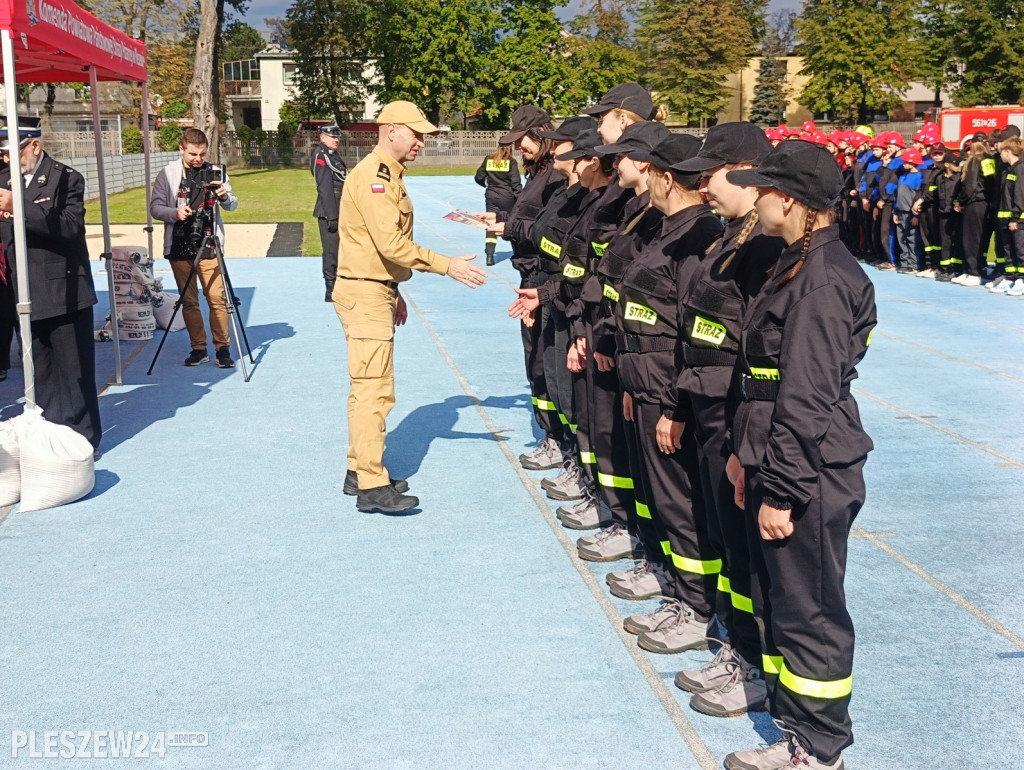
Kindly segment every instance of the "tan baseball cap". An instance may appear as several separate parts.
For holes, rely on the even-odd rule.
[[[439,132],[438,128],[428,121],[424,112],[412,102],[401,100],[397,100],[386,104],[376,118],[376,124],[403,124],[408,126],[413,130],[425,134],[435,134]]]

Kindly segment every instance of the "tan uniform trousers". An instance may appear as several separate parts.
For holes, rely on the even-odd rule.
[[[210,309],[209,320],[215,348],[229,347],[228,314],[224,284],[217,259],[199,259],[197,273]],[[207,348],[207,340],[204,320],[199,305],[195,277],[186,292],[185,284],[193,263],[189,260],[174,260],[170,262],[179,292],[183,299],[181,310],[193,350],[202,350]]]
[[[382,282],[348,279],[338,277],[332,297],[335,309],[345,331],[350,381],[348,405],[349,445],[347,469],[357,471],[359,489],[370,489],[390,484],[390,478],[383,462],[386,434],[386,419],[395,403],[393,355],[394,320],[397,303],[397,290]]]

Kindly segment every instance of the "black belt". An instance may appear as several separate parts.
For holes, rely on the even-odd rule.
[[[740,389],[742,397],[744,401],[772,401],[776,400],[781,384],[779,380],[767,379],[756,379],[745,373],[741,375],[740,384]]]
[[[379,283],[385,285],[387,288],[397,290],[399,285],[398,282],[392,280],[388,281],[370,278],[345,278],[348,280]]]
[[[615,335],[616,345],[618,352],[642,353],[674,350],[676,345],[676,339],[660,336],[648,336],[629,334],[617,331]]]
[[[689,366],[733,366],[737,358],[736,354],[718,350],[705,348],[698,348],[683,342],[683,356],[685,363]]]

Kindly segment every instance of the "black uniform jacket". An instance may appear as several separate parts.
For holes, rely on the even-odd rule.
[[[319,142],[310,160],[310,170],[314,177],[317,188],[317,198],[313,213],[314,217],[335,220],[339,218],[340,203],[344,182],[347,175],[347,167],[337,151],[331,150]]]
[[[706,204],[692,206],[662,219],[658,233],[627,266],[618,284],[619,298],[616,307],[617,343],[616,362],[622,386],[641,402],[660,405],[663,413],[672,414],[676,407],[676,378],[678,369],[679,293],[685,290],[697,264],[722,232],[721,222]]]
[[[784,239],[763,234],[760,224],[755,225],[741,245],[737,248],[739,236],[749,218],[756,215],[752,212],[747,216],[726,221],[724,235],[704,260],[699,263],[699,270],[689,291],[681,296],[681,331],[682,363],[677,381],[681,404],[686,403],[688,394],[724,400],[728,394],[740,343],[743,314],[750,300],[757,295],[786,244]]]
[[[550,212],[551,206],[561,197],[557,193],[552,198],[547,209],[534,227],[534,234],[540,248],[542,268],[547,275],[547,281],[538,288],[538,295],[542,304],[553,303],[561,310],[565,311],[567,303],[579,293],[576,288],[580,283],[586,263],[587,241],[581,235],[585,230],[591,212],[603,193],[603,189],[588,190],[580,185],[575,185],[564,192],[565,197],[557,211]],[[570,281],[574,291],[570,294]]]
[[[991,204],[997,197],[997,166],[993,158],[986,156],[969,158],[964,168],[960,183],[955,193],[955,199],[963,208],[972,203],[985,202]]]
[[[503,161],[496,161],[488,157],[483,160],[474,177],[476,183],[485,187],[485,200],[488,206],[488,210],[499,210],[510,211],[522,188],[521,178],[517,162],[513,157]],[[491,209],[492,204],[497,208]]]
[[[857,378],[856,366],[865,355],[876,320],[873,284],[840,240],[837,225],[814,231],[805,265],[795,277],[776,291],[772,280],[767,280],[745,314],[738,368],[741,395],[732,424],[734,450],[743,467],[757,469],[760,492],[778,501],[791,503],[795,509],[805,505],[815,496],[821,466],[846,466],[864,457],[874,446],[862,426],[857,404],[850,392],[850,383]],[[802,245],[798,240],[780,255],[775,276],[781,276],[798,261]],[[778,384],[775,398],[743,398],[743,391],[752,381],[756,384]]]
[[[530,170],[528,179],[505,221],[504,239],[510,242],[513,248],[512,264],[519,272],[528,287],[537,283],[537,274],[540,269],[540,256],[538,250],[531,240],[531,231],[536,220],[555,191],[566,186],[567,180],[565,176],[553,169],[552,163],[549,159],[540,164],[533,166]]]
[[[25,223],[28,251],[29,286],[33,320],[41,320],[77,311],[94,305],[97,300],[93,285],[85,236],[84,179],[80,173],[60,163],[43,153],[35,174],[25,192]],[[17,270],[23,267],[25,259],[15,251],[13,221],[6,215],[0,222],[0,238],[11,269],[11,281],[17,294]],[[11,183],[9,167],[0,171],[0,186],[10,190]]]
[[[620,296],[620,283],[627,267],[649,242],[658,235],[664,214],[650,205],[649,192],[644,192],[627,203],[624,210],[623,225],[611,238],[597,264],[597,277],[601,287],[602,300],[593,313],[593,344],[595,351],[610,357],[615,355],[616,347],[615,339],[617,306]]]
[[[1002,226],[1008,225],[1010,221],[1015,221],[1019,224],[1024,212],[1024,160],[1020,160],[1016,164],[1006,167],[1000,192],[1000,199],[997,220]]]

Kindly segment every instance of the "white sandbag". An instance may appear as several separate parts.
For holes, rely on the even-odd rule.
[[[0,422],[0,506],[6,506],[14,504],[20,499],[21,487],[20,454],[18,432],[18,422],[23,416]]]
[[[119,321],[118,327],[119,337],[121,341],[139,341],[152,339],[156,329],[155,319],[151,317],[150,318],[137,321]]]
[[[87,439],[69,427],[47,422],[38,410],[34,413],[26,412],[19,430],[21,489],[21,512],[35,511],[70,503],[87,495],[94,488],[95,476],[93,448]]]
[[[138,322],[153,318],[153,311],[151,303],[138,303],[119,305],[117,307],[117,313],[119,321],[130,322]]]
[[[153,313],[158,329],[168,329],[167,325],[174,314],[174,306],[179,298],[179,293],[164,291],[154,294],[152,300]],[[174,317],[174,321],[170,331],[174,332],[186,328],[183,314],[180,309]]]

